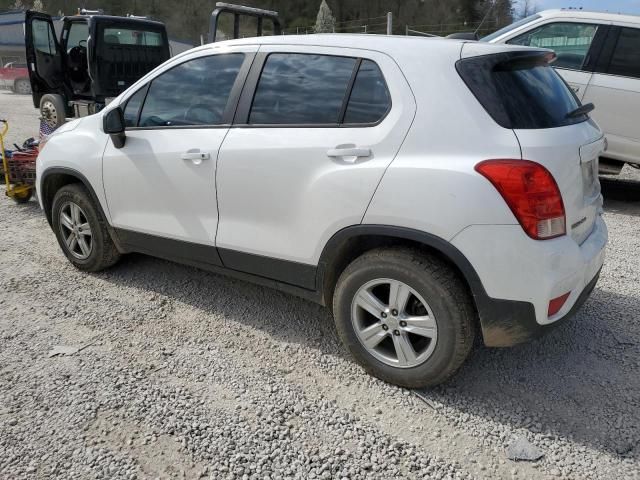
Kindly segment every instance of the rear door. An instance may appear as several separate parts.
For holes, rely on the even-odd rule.
[[[584,97],[584,102],[593,102],[596,106],[593,116],[607,136],[609,148],[605,156],[640,165],[640,27],[613,26],[610,31],[595,68],[595,72]]]
[[[384,171],[396,154],[413,120],[416,106],[411,90],[395,62],[382,53],[343,48],[284,46],[262,46],[245,86],[235,121],[222,146],[218,163],[217,183],[220,218],[216,244],[226,267],[288,281],[287,270],[274,267],[273,258],[308,265],[317,264],[321,249],[332,235],[342,228],[360,223]]]
[[[63,91],[64,83],[64,72],[62,51],[57,38],[51,16],[39,12],[27,11],[26,16],[25,38],[27,62],[27,66],[32,89],[34,105],[38,108],[41,96],[47,93],[59,93]]]

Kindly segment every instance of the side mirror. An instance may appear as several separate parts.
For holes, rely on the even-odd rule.
[[[122,148],[125,144],[126,139],[125,132],[125,123],[123,110],[119,107],[115,108],[106,113],[103,120],[103,126],[105,133],[109,134],[113,143],[116,148]]]

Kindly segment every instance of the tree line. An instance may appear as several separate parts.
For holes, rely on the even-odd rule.
[[[512,22],[514,15],[512,0],[325,0],[332,19],[335,32],[351,32],[384,33],[386,28],[385,14],[390,11],[393,16],[393,33],[404,34],[408,28],[417,32],[441,34],[473,30],[480,26],[480,33],[488,33]],[[0,11],[15,8],[37,8],[53,15],[71,15],[77,12],[78,8],[103,9],[105,13],[115,15],[133,14],[150,16],[165,23],[171,37],[188,41],[194,44],[199,43],[202,34],[206,39],[210,14],[217,0],[183,0],[179,1],[159,0],[0,0]],[[286,33],[312,33],[315,29],[322,0],[235,0],[235,3],[278,11],[283,22]],[[243,21],[241,32],[246,35],[252,35],[252,23]],[[231,31],[230,18],[222,22],[222,31]],[[327,20],[325,9],[323,23]]]

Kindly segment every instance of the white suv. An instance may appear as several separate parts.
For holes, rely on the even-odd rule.
[[[624,163],[640,168],[640,16],[613,14],[570,9],[544,11],[517,22],[482,39],[487,42],[550,48],[556,52],[557,58],[553,65],[569,84],[583,103],[594,103],[596,107],[593,116],[607,136],[608,148],[604,155],[608,174],[619,172]]]
[[[603,134],[547,62],[554,54],[547,50],[447,40],[360,35],[311,35],[236,40],[199,47],[169,60],[128,89],[101,113],[66,124],[50,137],[37,160],[37,186],[41,205],[66,256],[78,268],[92,272],[113,265],[122,253],[137,251],[233,275],[303,296],[333,309],[339,335],[356,359],[371,373],[387,381],[412,388],[443,382],[463,364],[480,329],[486,346],[507,346],[528,340],[573,314],[593,290],[603,263],[607,229],[601,217],[601,199],[596,162],[604,146]]]

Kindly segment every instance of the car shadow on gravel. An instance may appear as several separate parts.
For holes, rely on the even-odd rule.
[[[640,316],[640,298],[596,288],[592,296],[573,319],[541,338],[528,344],[506,349],[477,348],[469,359],[462,371],[447,384],[425,393],[433,400],[467,413],[529,431],[532,435],[541,434],[561,437],[602,452],[638,459],[640,455],[640,377],[639,373],[640,345],[640,327],[636,321]]]
[[[640,435],[640,377],[637,372],[640,355],[640,329],[635,319],[640,318],[640,299],[597,288],[574,319],[538,340],[509,349],[476,348],[463,369],[449,383],[426,392],[427,397],[461,413],[467,413],[537,434],[562,437],[599,450],[637,458],[640,452],[637,446]],[[142,255],[127,255],[117,267],[96,275],[109,282],[164,296],[197,309],[213,322],[221,318],[235,321],[263,331],[276,340],[299,345],[342,358],[350,358],[340,344],[328,310],[307,301],[264,287]]]
[[[628,179],[623,179],[612,177],[600,177],[600,181],[604,203],[604,209],[608,212],[637,216],[640,216],[640,181],[636,181]]]
[[[200,311],[208,321],[216,321],[215,317],[239,322],[247,326],[261,330],[278,340],[318,349],[323,353],[348,358],[347,354],[341,347],[334,324],[328,310],[312,302],[276,290],[218,274],[135,253],[126,255],[116,266],[104,272],[93,274],[109,282],[134,288],[168,297],[173,301],[180,302]]]

